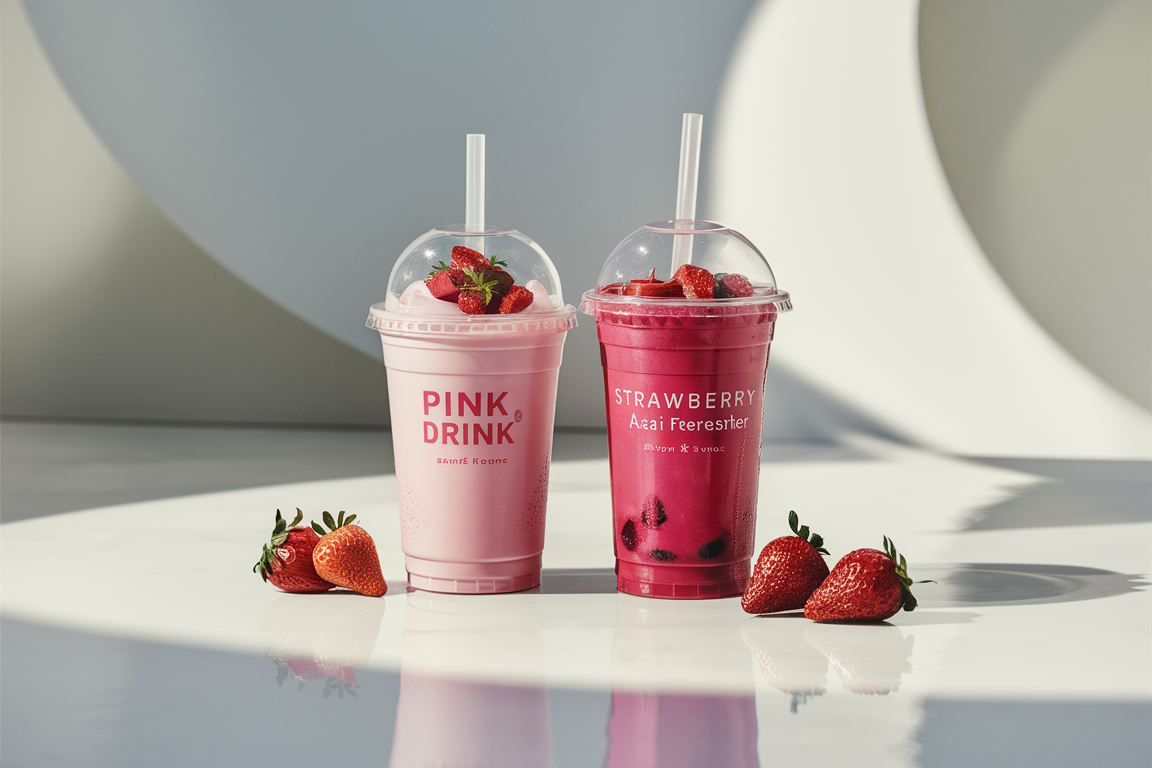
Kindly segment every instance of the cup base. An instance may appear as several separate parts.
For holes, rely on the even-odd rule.
[[[644,565],[617,560],[617,589],[628,594],[667,599],[708,599],[741,596],[747,587],[751,572],[751,559],[718,566],[662,566]]]
[[[469,563],[453,563],[428,560],[405,556],[409,586],[423,591],[458,594],[492,594],[522,591],[540,585],[541,555],[509,561]]]

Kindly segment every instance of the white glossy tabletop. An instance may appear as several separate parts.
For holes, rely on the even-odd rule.
[[[671,602],[615,593],[607,459],[558,461],[553,466],[542,586],[524,593],[461,597],[406,589],[394,475],[265,487],[116,506],[8,523],[3,526],[3,617],[26,628],[3,652],[31,654],[89,694],[55,712],[90,748],[54,744],[52,727],[8,698],[5,740],[30,765],[249,764],[265,755],[294,766],[330,750],[358,764],[405,766],[599,766],[829,764],[839,756],[867,765],[1077,764],[1088,755],[1115,765],[1147,765],[1152,751],[1152,613],[1148,593],[1152,548],[1144,462],[1122,480],[1067,480],[1001,462],[962,460],[861,437],[846,437],[840,445],[768,445],[762,470],[757,548],[786,531],[790,508],[824,537],[834,560],[848,551],[893,538],[918,581],[919,608],[877,625],[817,625],[798,615],[752,617],[743,613],[737,599]],[[276,508],[318,516],[324,510],[356,512],[377,543],[389,591],[381,600],[350,594],[288,595],[263,583],[251,570]],[[38,749],[27,743],[39,729],[47,737]]]

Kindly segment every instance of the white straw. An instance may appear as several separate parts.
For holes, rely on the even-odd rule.
[[[675,219],[675,228],[691,229],[695,220],[703,115],[692,113],[684,113],[683,118]],[[680,266],[691,263],[693,234],[686,233],[682,235],[674,235],[672,268],[673,274]]]
[[[485,224],[485,134],[468,134],[466,138],[466,211],[465,218],[466,230],[474,232],[483,232]]]

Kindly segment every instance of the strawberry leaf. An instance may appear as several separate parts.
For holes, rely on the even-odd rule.
[[[884,554],[893,561],[895,568],[895,574],[901,586],[902,600],[902,606],[904,611],[912,611],[917,607],[918,603],[910,588],[913,583],[935,583],[932,579],[915,582],[908,575],[906,558],[897,552],[893,541],[884,535],[883,540]]]
[[[349,516],[344,520],[344,525],[346,525],[350,524],[357,518],[357,514],[353,514]]]
[[[463,270],[465,277],[465,284],[460,288],[461,292],[474,292],[478,294],[485,305],[489,304],[492,300],[492,288],[498,285],[498,281],[494,279],[485,281],[481,273],[477,273],[473,268],[468,267]]]
[[[304,516],[303,512],[297,507],[297,513],[292,523],[287,527],[296,527],[302,520]]]
[[[324,511],[322,515],[323,520],[326,526],[327,525],[329,529],[334,530],[338,527],[335,523],[335,521],[331,514],[327,511]]]
[[[830,554],[824,546],[824,540],[819,534],[813,533],[807,525],[799,525],[798,514],[794,511],[790,511],[788,519],[789,525],[794,534],[810,544],[819,553],[823,555],[828,555]]]
[[[326,535],[326,532],[322,526],[316,522],[312,522],[311,525],[312,529],[319,535],[322,536]]]
[[[344,524],[344,520],[345,512],[341,510],[337,519],[337,527],[342,527]]]

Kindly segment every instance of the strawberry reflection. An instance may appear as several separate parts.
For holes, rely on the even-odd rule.
[[[289,680],[294,680],[300,690],[315,681],[323,681],[320,689],[322,697],[355,697],[357,687],[355,669],[367,665],[375,648],[386,605],[384,600],[365,600],[360,595],[328,593],[324,595],[280,595],[270,602],[262,617],[261,636],[261,651],[277,663],[277,684],[282,686]]]
[[[390,768],[424,768],[428,766],[498,766],[542,768],[553,766],[548,692],[544,686],[530,683],[533,678],[542,679],[544,666],[543,645],[532,596],[521,594],[475,596],[410,592],[402,644],[401,683]],[[526,677],[523,685],[464,678],[483,674],[496,654],[515,654]]]
[[[606,768],[693,768],[698,766],[738,768],[759,767],[754,687],[746,651],[722,619],[722,613],[731,610],[731,601],[702,601],[685,612],[683,603],[642,598],[622,594],[618,596],[617,624],[614,638],[612,711],[609,723],[610,746]],[[691,686],[708,692],[680,692],[661,689],[665,680],[692,678],[684,671],[704,668],[700,661],[707,659],[708,675]]]
[[[767,685],[790,696],[790,711],[794,713],[812,697],[824,694],[826,690],[828,662],[824,654],[813,648],[805,639],[805,628],[811,623],[799,616],[788,615],[776,617],[764,617],[746,622],[741,628],[741,638],[752,653]]]
[[[904,635],[900,628],[886,623],[857,624],[813,623],[799,616],[782,615],[773,617],[762,617],[746,622],[741,629],[741,636],[753,655],[768,685],[790,696],[792,712],[798,712],[798,706],[826,692],[828,666],[832,667],[844,688],[854,693],[870,695],[885,695],[899,690],[903,675],[912,671],[911,660],[914,635]]]
[[[852,625],[846,624],[821,624],[811,623],[804,629],[804,640],[825,655],[837,674],[844,688],[855,693],[874,695],[885,695],[899,690],[903,674],[912,670],[911,657],[914,638],[910,633],[906,638],[899,627],[885,623]]]

